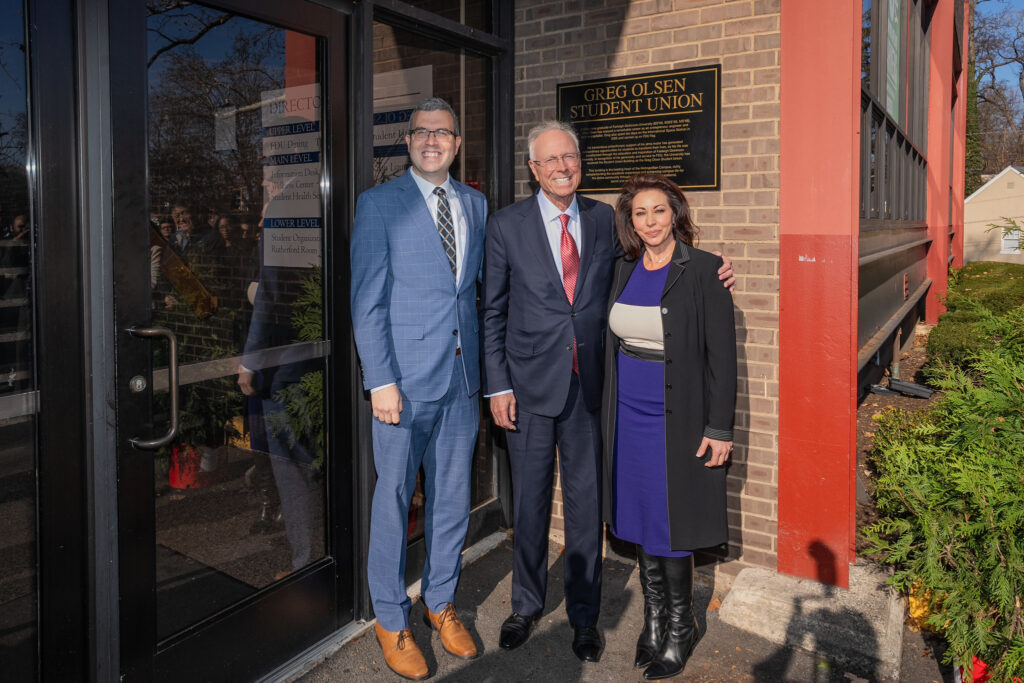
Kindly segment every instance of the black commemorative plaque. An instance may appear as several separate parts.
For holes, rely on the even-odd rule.
[[[720,114],[721,68],[718,64],[625,77],[598,79],[557,85],[559,119],[573,125],[579,135],[583,160],[581,192],[617,192],[626,180],[635,173],[652,172],[667,176],[685,190],[718,190],[720,185]]]

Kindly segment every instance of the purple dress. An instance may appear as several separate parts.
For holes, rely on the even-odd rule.
[[[642,546],[646,554],[664,557],[684,557],[692,553],[685,551],[672,551],[670,541],[667,495],[664,396],[664,364],[659,361],[647,361],[625,356],[620,349],[617,353],[617,373],[618,401],[615,444],[614,483],[614,520],[612,531],[616,537]],[[641,261],[634,269],[617,302],[633,306],[659,307],[669,269],[667,265],[655,271],[648,271]]]

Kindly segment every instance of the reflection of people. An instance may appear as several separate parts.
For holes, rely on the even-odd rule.
[[[448,103],[431,97],[415,107],[406,137],[412,169],[397,178],[359,195],[351,247],[352,286],[351,299],[354,332],[375,419],[372,428],[377,483],[373,496],[367,572],[370,592],[377,619],[376,632],[389,667],[406,678],[419,679],[428,675],[427,665],[409,630],[410,601],[405,588],[406,534],[410,502],[421,463],[424,471],[426,561],[421,585],[428,623],[439,630],[444,649],[462,658],[476,657],[476,645],[455,611],[454,600],[470,509],[470,473],[479,420],[477,394],[479,387],[476,286],[483,250],[486,204],[482,194],[452,179],[447,172],[461,144],[457,118]]]
[[[260,229],[258,223],[253,217],[246,215],[241,218],[239,224],[239,242],[243,252],[250,255],[254,255],[259,246],[260,236]]]
[[[165,240],[169,240],[171,239],[175,229],[174,222],[170,218],[165,216],[158,219],[158,230],[161,236]]]
[[[217,235],[216,231],[206,226],[193,208],[179,204],[174,207],[174,213],[177,230],[175,234],[174,245],[177,250],[188,259],[198,254],[202,254],[210,250]]]
[[[30,228],[27,214],[20,213],[15,215],[11,224],[0,235],[5,242],[0,251],[0,267],[21,269],[29,266],[31,261],[30,240]],[[25,277],[10,270],[0,281],[0,296],[7,298],[20,297],[25,296]]]
[[[548,121],[533,128],[528,135],[530,166],[541,192],[494,214],[488,223],[484,280],[484,361],[486,390],[495,424],[506,429],[513,483],[515,541],[512,592],[512,613],[502,625],[499,645],[507,650],[523,645],[542,610],[546,593],[548,530],[555,449],[557,445],[565,522],[565,607],[574,629],[572,650],[580,660],[597,661],[604,646],[597,628],[601,581],[600,442],[599,415],[603,377],[603,354],[608,288],[619,247],[615,237],[613,212],[607,205],[576,194],[582,173],[578,141],[570,125]],[[731,286],[731,266],[721,276]]]
[[[11,224],[0,237],[0,238],[5,239],[19,240],[27,238],[29,230],[29,224],[27,214],[17,214],[14,218]]]
[[[270,463],[284,519],[286,535],[291,549],[291,570],[279,572],[274,578],[280,579],[309,563],[312,558],[313,497],[316,477],[307,435],[294,433],[288,425],[284,404],[280,399],[282,392],[301,381],[303,376],[319,367],[315,361],[289,359],[288,349],[279,360],[267,361],[259,352],[276,347],[285,347],[296,342],[298,335],[292,324],[295,299],[311,269],[268,264],[261,249],[258,286],[253,300],[253,310],[237,381],[241,390],[247,397],[259,399],[261,412],[250,405],[250,433],[265,436],[270,456]],[[258,452],[255,457],[254,484],[259,490],[262,502],[261,517],[268,514],[274,498],[265,474],[265,466]],[[282,187],[267,183],[267,201],[263,211],[264,217],[274,212]],[[265,421],[261,429],[251,421],[261,418]]]
[[[693,550],[727,542],[725,467],[732,448],[736,382],[735,327],[730,293],[718,284],[717,271],[722,259],[694,247],[696,231],[680,188],[660,175],[638,175],[626,183],[616,205],[616,230],[625,254],[616,264],[612,284],[605,352],[606,359],[603,420],[605,517],[616,537],[636,544],[646,617],[636,648],[635,666],[646,667],[644,678],[651,680],[672,677],[682,670],[698,638],[692,606]]]
[[[10,226],[0,232],[0,300],[6,300],[3,310],[3,333],[14,333],[3,344],[4,367],[0,381],[0,392],[16,390],[23,382],[18,381],[25,378],[31,362],[32,340],[28,332],[31,328],[31,307],[28,303],[31,259],[31,228],[27,213],[16,213]]]
[[[167,307],[173,306],[177,301],[173,295],[171,285],[163,274],[165,258],[170,253],[166,250],[173,242],[175,227],[173,221],[170,217],[164,216],[150,222],[157,224],[158,238],[151,235],[150,258],[150,283],[154,308],[162,306]]]
[[[215,250],[221,253],[233,253],[242,252],[239,235],[240,231],[234,217],[229,214],[223,214],[218,217],[216,225],[217,233],[217,237],[215,241]]]

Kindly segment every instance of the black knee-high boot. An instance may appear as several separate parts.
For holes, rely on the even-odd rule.
[[[653,680],[672,677],[682,671],[698,640],[698,627],[693,611],[693,555],[682,558],[657,558],[663,570],[667,599],[668,627],[660,649],[655,657],[644,673],[644,679]]]
[[[644,598],[644,627],[637,641],[634,666],[640,668],[648,666],[659,651],[665,634],[668,619],[664,577],[659,557],[648,555],[638,544],[637,553],[642,591]]]

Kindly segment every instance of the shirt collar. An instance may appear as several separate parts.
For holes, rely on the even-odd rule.
[[[411,168],[406,172],[412,175],[417,187],[425,199],[429,199],[433,192],[436,186],[431,182],[421,177]],[[444,189],[449,196],[455,192],[451,182],[451,177],[449,174],[443,183],[438,186]]]
[[[547,197],[541,189],[537,194],[540,211],[545,225],[553,221],[560,215],[564,213],[570,216],[570,220],[577,220],[579,213],[577,199],[575,194],[569,207],[563,211],[552,203]]]

